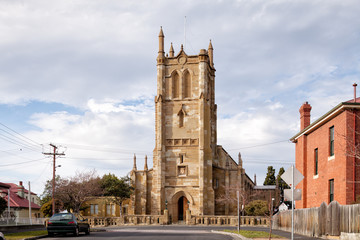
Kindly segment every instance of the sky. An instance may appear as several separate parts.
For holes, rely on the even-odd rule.
[[[214,62],[216,70],[215,99],[218,108],[218,141],[237,162],[237,154],[241,153],[246,173],[253,179],[256,173],[258,185],[263,183],[268,166],[274,166],[276,174],[281,166],[287,169],[295,162],[295,146],[288,140],[300,130],[299,108],[306,100],[312,105],[311,118],[313,122],[339,103],[353,98],[353,82],[360,83],[360,2],[356,0],[231,0],[225,1],[121,0],[75,0],[50,1],[42,0],[0,0],[0,182],[31,182],[31,190],[40,195],[46,181],[52,178],[52,156],[42,154],[51,152],[50,143],[58,145],[58,152],[66,154],[56,160],[56,173],[64,178],[73,176],[77,173],[95,169],[98,175],[112,173],[120,177],[130,173],[133,163],[133,154],[137,155],[137,168],[143,169],[145,154],[151,167],[155,136],[154,98],[156,93],[156,60],[158,49],[158,34],[162,25],[165,37],[165,49],[168,53],[172,41],[176,55],[183,43],[187,55],[195,55],[208,47],[210,39],[214,48]]]

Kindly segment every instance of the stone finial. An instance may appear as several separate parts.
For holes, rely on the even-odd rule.
[[[163,30],[162,31],[162,26],[160,26],[159,38],[160,37],[164,37]]]
[[[210,66],[214,67],[213,66],[213,48],[211,40],[210,41],[208,49],[208,52],[209,56]]]
[[[169,51],[170,57],[174,57],[174,50],[173,45],[171,42],[171,46]]]
[[[256,174],[254,174],[254,181],[255,187],[257,185],[256,176]]]
[[[133,170],[137,171],[135,170],[137,170],[136,161],[136,154],[134,154],[133,161]]]
[[[158,37],[159,39],[159,47],[158,56],[157,60],[159,64],[163,64],[164,61],[163,61],[165,57],[164,46],[164,35],[162,29],[162,28],[161,26],[160,32]]]
[[[238,167],[241,168],[243,167],[243,162],[240,151],[238,154]]]
[[[146,170],[148,170],[147,159],[147,155],[145,155],[145,159],[144,170],[148,171]]]
[[[212,43],[210,38],[209,46],[208,47],[209,51],[210,49],[213,50],[213,48]]]

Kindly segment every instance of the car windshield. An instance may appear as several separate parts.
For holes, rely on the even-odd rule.
[[[72,214],[56,214],[54,215],[49,219],[53,221],[56,220],[54,221],[59,220],[71,220],[72,218]]]

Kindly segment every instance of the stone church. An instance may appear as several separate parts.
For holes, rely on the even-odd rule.
[[[161,28],[159,36],[159,49],[157,59],[157,93],[155,99],[155,147],[153,151],[153,168],[148,170],[146,157],[144,170],[137,170],[135,155],[133,170],[129,173],[135,188],[128,210],[129,215],[162,215],[167,208],[173,222],[184,220],[185,212],[188,208],[192,215],[237,215],[236,203],[216,201],[217,197],[228,193],[236,200],[236,191],[229,192],[230,187],[238,186],[238,188],[249,193],[256,190],[256,185],[246,174],[243,168],[240,153],[238,162],[235,162],[222,146],[217,144],[217,106],[215,102],[215,73],[213,49],[211,40],[207,49],[201,49],[198,55],[187,55],[182,46],[180,52],[175,55],[172,43],[168,55],[164,51],[164,35]]]

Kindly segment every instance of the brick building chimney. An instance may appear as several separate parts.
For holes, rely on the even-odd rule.
[[[300,131],[301,131],[310,125],[310,113],[312,108],[310,104],[307,103],[309,102],[305,102],[300,108],[299,110],[300,114]]]

